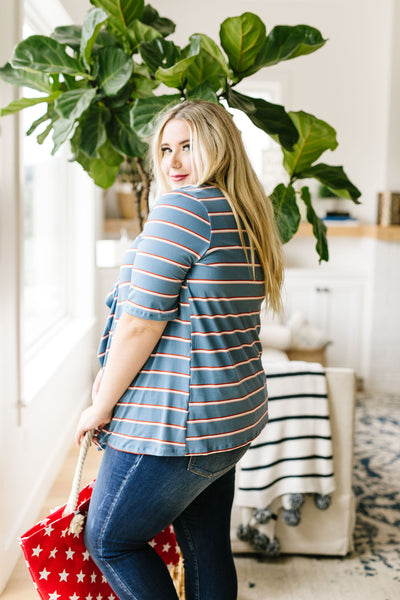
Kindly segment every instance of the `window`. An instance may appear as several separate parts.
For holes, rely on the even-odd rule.
[[[40,104],[21,112],[22,126],[21,153],[22,165],[23,244],[22,252],[22,303],[21,320],[22,342],[25,358],[29,357],[34,351],[36,347],[68,313],[68,262],[68,217],[69,191],[67,176],[68,163],[66,149],[62,148],[55,156],[51,156],[52,142],[50,135],[41,146],[37,143],[36,136],[40,128],[30,136],[26,136],[26,132],[33,121],[42,116],[46,108],[46,104]],[[37,12],[32,16],[32,2],[25,2],[24,23],[24,37],[34,34],[47,33],[49,28],[44,27],[45,20],[37,18]],[[23,96],[38,96],[39,92],[24,88]]]
[[[242,133],[243,141],[248,155],[253,167],[259,178],[267,194],[271,193],[277,184],[286,181],[287,175],[283,167],[281,146],[261,130],[255,126],[243,112],[229,107],[228,109],[233,115],[235,123]],[[260,98],[269,102],[281,105],[283,92],[282,87],[282,83],[278,81],[262,81],[254,80],[237,86],[237,90],[245,95],[255,98]]]

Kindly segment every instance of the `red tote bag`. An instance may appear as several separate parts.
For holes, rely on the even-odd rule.
[[[83,540],[83,529],[94,484],[94,481],[79,491],[84,462],[93,437],[93,432],[88,432],[82,444],[69,499],[67,504],[57,509],[21,536],[19,541],[32,579],[41,600],[118,600],[102,574],[90,557]],[[162,558],[170,570],[180,562],[180,553],[172,526],[169,526],[154,538],[150,543]]]

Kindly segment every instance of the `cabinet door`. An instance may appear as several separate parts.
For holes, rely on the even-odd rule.
[[[362,281],[347,277],[319,277],[309,274],[287,273],[285,281],[285,295],[284,304],[286,318],[295,312],[300,312],[310,324],[321,330],[329,340],[329,344],[327,348],[327,366],[348,367],[353,368],[357,373],[361,372],[363,363],[362,328],[364,304],[363,300],[364,288]]]

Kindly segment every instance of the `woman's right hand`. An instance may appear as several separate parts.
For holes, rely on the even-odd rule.
[[[75,442],[79,447],[82,442],[86,432],[93,429],[98,433],[107,424],[111,421],[112,415],[112,411],[108,413],[100,412],[96,406],[91,405],[86,409],[82,413],[77,426],[75,434]]]

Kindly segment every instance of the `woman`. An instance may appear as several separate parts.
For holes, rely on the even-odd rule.
[[[265,377],[260,361],[259,324],[260,306],[265,297],[272,309],[279,309],[282,272],[281,249],[270,204],[247,158],[240,135],[229,113],[220,105],[202,101],[186,101],[169,110],[162,118],[153,142],[154,171],[161,195],[150,214],[144,230],[125,257],[118,282],[109,299],[110,316],[100,350],[102,373],[95,380],[92,406],[83,413],[75,435],[79,444],[88,429],[98,428],[97,442],[106,449],[91,501],[85,534],[86,546],[120,600],[176,600],[176,594],[166,566],[147,542],[171,522],[184,558],[186,600],[235,600],[237,593],[236,574],[230,546],[230,516],[234,491],[234,466],[267,422],[267,395]]]

